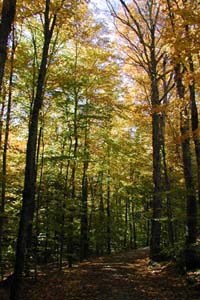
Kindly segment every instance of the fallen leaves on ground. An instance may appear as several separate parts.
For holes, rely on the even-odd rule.
[[[177,274],[176,270],[170,263],[162,264],[157,264],[153,266],[149,266],[148,249],[137,249],[121,254],[104,257],[81,263],[77,267],[70,269],[66,267],[61,271],[52,270],[47,272],[46,275],[40,276],[36,282],[28,280],[24,282],[22,300],[112,300],[195,300],[199,299],[199,291],[188,284],[186,277]]]

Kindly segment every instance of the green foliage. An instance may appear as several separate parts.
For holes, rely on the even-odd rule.
[[[109,241],[113,252],[122,249],[149,245],[152,216],[152,200],[153,196],[152,171],[151,109],[148,104],[149,94],[149,81],[141,71],[136,73],[135,65],[129,77],[124,75],[125,67],[121,69],[122,59],[115,54],[116,45],[108,41],[101,35],[104,28],[101,24],[97,24],[91,15],[86,4],[79,5],[72,6],[72,11],[58,12],[63,23],[63,27],[58,28],[53,37],[48,63],[48,71],[44,93],[44,101],[40,116],[37,161],[37,182],[35,199],[36,209],[33,225],[32,264],[54,262],[60,264],[71,255],[74,261],[79,259],[81,248],[81,223],[83,215],[83,187],[87,189],[87,199],[86,222],[90,255],[101,255],[107,253]],[[18,45],[16,50],[12,91],[13,102],[7,160],[6,214],[1,215],[5,222],[2,253],[4,260],[4,268],[13,266],[16,240],[23,188],[26,143],[33,98],[35,94],[43,40],[42,25],[37,14],[29,14],[16,22],[16,28]],[[162,211],[160,221],[162,230],[161,235],[162,254],[168,257],[178,257],[185,245],[186,205],[185,200],[186,194],[184,186],[180,153],[180,144],[176,141],[179,110],[176,102],[174,90],[168,95],[173,99],[170,104],[158,113],[166,113],[166,158],[171,188],[166,190],[163,165],[161,174],[162,180]],[[171,202],[171,220],[175,238],[174,245],[171,245],[169,235],[169,223],[168,198]],[[3,99],[1,105],[2,113],[2,133],[5,133],[6,108],[3,112]],[[32,3],[28,3],[27,9],[33,11]],[[195,160],[193,158],[193,166],[196,172]],[[163,82],[159,86],[162,94]]]

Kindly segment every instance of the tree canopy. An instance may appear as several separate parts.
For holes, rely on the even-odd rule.
[[[0,215],[0,269],[2,280],[11,271],[13,278],[10,300],[19,300],[22,277],[31,274],[36,278],[41,265],[53,263],[61,269],[66,260],[70,268],[76,262],[95,255],[109,254],[125,249],[150,246],[150,259],[158,261],[168,258],[184,257],[183,262],[187,269],[199,266],[198,247],[200,191],[199,89],[199,34],[200,6],[199,1],[170,0],[114,1],[104,1],[107,13],[100,18],[88,1],[71,0],[17,1],[2,1],[0,31],[0,110],[1,192]]]

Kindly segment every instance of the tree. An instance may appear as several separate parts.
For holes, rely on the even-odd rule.
[[[0,32],[0,92],[1,92],[5,66],[7,55],[7,46],[9,35],[11,31],[12,23],[14,22],[16,7],[16,0],[4,0],[3,2],[1,15]]]
[[[187,64],[184,59],[181,52],[177,53],[172,59],[174,66],[175,80],[176,84],[177,94],[182,104],[180,112],[180,128],[181,136],[182,154],[184,175],[186,192],[187,208],[187,221],[186,244],[186,264],[190,269],[190,265],[196,264],[188,257],[191,256],[191,246],[196,243],[197,235],[197,205],[195,189],[194,177],[192,165],[191,139],[190,138],[190,125],[189,104],[191,108],[191,115],[193,136],[195,145],[195,149],[197,158],[197,175],[199,172],[199,167],[198,163],[199,159],[199,143],[198,132],[197,134],[194,132],[198,131],[198,114],[195,97],[195,83],[193,77],[189,84],[188,88],[185,82],[184,77],[187,70]],[[168,0],[166,3],[168,11],[169,19],[173,36],[177,39],[184,36],[188,36],[189,27],[186,20],[181,28],[180,24],[177,21],[178,17],[174,13],[172,7],[173,3],[177,9],[178,3],[173,2]],[[194,72],[194,68],[192,58],[190,52],[186,56],[188,57],[189,65],[189,72]],[[187,4],[187,1],[180,1],[184,8]],[[187,87],[189,91],[189,98],[190,100],[188,104],[187,97]],[[178,32],[179,30],[179,38],[176,34],[177,26],[180,26]],[[187,263],[188,260],[191,263]]]
[[[16,8],[16,0],[4,0],[2,6],[1,16],[0,31],[0,96],[2,91],[2,86],[7,55],[7,48],[8,40],[12,27],[12,25],[14,21]],[[8,135],[9,129],[10,107],[11,97],[11,93],[10,93],[8,106],[7,123],[7,135],[5,136],[4,151],[3,175],[2,188],[2,198],[0,206],[0,214],[1,212],[0,221],[0,252],[1,252],[0,256],[0,260],[2,260],[2,248],[3,226],[3,217],[5,206],[5,183],[4,185],[6,178],[6,154]],[[0,127],[0,131],[2,134],[2,119],[1,122]],[[3,113],[4,107],[4,103],[2,103],[2,115]]]
[[[12,100],[13,79],[14,65],[14,56],[16,47],[16,43],[15,38],[14,29],[13,29],[11,57],[10,60],[10,70],[9,83],[9,87],[7,109],[5,135],[3,149],[2,170],[2,175],[1,196],[0,217],[0,260],[2,275],[2,279],[3,277],[3,267],[2,263],[3,253],[3,246],[4,226],[5,202],[6,202],[6,193],[7,173],[7,153],[9,141],[10,125],[11,112]]]
[[[35,195],[36,173],[36,158],[38,126],[39,114],[42,106],[44,94],[45,81],[46,77],[49,48],[54,29],[56,22],[57,15],[55,12],[53,16],[50,16],[50,0],[46,0],[45,6],[44,19],[44,41],[43,50],[39,72],[38,77],[36,94],[35,96],[30,120],[26,154],[26,162],[25,175],[23,197],[22,207],[16,251],[16,258],[13,283],[11,288],[10,299],[15,300],[19,299],[21,279],[24,267],[25,256],[29,237],[29,234],[31,234],[32,226],[35,204]]]
[[[162,115],[162,102],[165,96],[166,95],[160,93],[160,82],[166,74],[162,72],[162,68],[161,67],[165,51],[164,46],[161,40],[162,30],[160,12],[161,7],[159,1],[143,1],[139,5],[137,1],[133,1],[132,5],[128,5],[125,1],[120,0],[122,8],[122,14],[116,12],[110,1],[108,1],[109,5],[114,16],[121,24],[125,26],[126,31],[118,29],[120,34],[128,44],[132,52],[128,55],[132,60],[133,64],[144,70],[147,74],[149,79],[150,98],[152,117],[152,136],[153,158],[153,195],[152,206],[153,212],[151,228],[151,232],[150,255],[152,259],[159,260],[161,252],[161,242],[160,238],[161,232],[161,225],[160,220],[161,216],[162,194],[162,145],[164,140],[163,137],[162,124],[163,120]],[[170,79],[167,83],[167,91],[171,89]]]

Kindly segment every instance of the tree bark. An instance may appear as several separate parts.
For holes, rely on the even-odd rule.
[[[155,260],[159,260],[160,250],[161,252],[160,244],[160,240],[161,226],[160,222],[161,212],[161,191],[162,193],[161,184],[161,155],[160,150],[161,152],[160,133],[159,135],[160,127],[160,117],[157,113],[153,113],[152,119],[153,135],[153,182],[154,186],[153,197],[152,205],[153,213],[151,225],[151,229],[150,250],[150,255],[151,259]]]
[[[70,159],[68,159],[66,167],[65,175],[64,190],[62,208],[63,209],[62,213],[61,228],[60,240],[60,244],[59,263],[59,267],[60,271],[62,269],[64,245],[65,237],[65,232],[66,214],[66,204],[67,198],[69,195],[69,177],[70,163]],[[69,145],[68,156],[70,157],[72,145],[72,139],[69,140]]]
[[[11,61],[10,71],[9,86],[8,97],[7,112],[5,130],[5,135],[3,148],[3,152],[2,173],[2,183],[1,188],[2,186],[1,195],[0,216],[0,257],[1,273],[3,279],[3,267],[2,263],[3,255],[3,247],[4,217],[5,209],[6,197],[6,193],[7,173],[7,155],[8,145],[10,126],[10,119],[12,100],[12,93],[13,79],[14,59],[15,50],[14,31],[13,32],[12,48]]]
[[[81,251],[80,256],[81,260],[86,259],[88,256],[88,249],[89,245],[88,236],[88,182],[87,173],[88,165],[88,161],[85,161],[83,165],[82,187],[82,194],[81,213]]]
[[[162,142],[163,139],[162,134],[162,129],[161,122],[162,114],[160,110],[159,112],[160,107],[159,94],[157,76],[157,70],[155,50],[155,45],[152,39],[151,62],[151,92],[152,114],[152,136],[153,158],[153,198],[152,205],[153,213],[151,225],[150,253],[151,259],[156,260],[160,260],[160,255],[161,249],[160,242],[161,226],[160,222],[161,212],[161,195],[162,189],[161,168],[161,164],[162,156],[161,158]]]
[[[12,24],[14,21],[16,9],[16,0],[3,0],[2,12],[1,13],[0,33],[0,94],[1,92],[3,79],[5,66],[6,61],[7,57],[7,46],[9,35],[11,31]]]
[[[78,93],[75,87],[74,94],[74,110],[73,131],[74,140],[73,149],[73,158],[71,174],[71,191],[69,207],[68,229],[68,243],[67,248],[68,254],[68,265],[71,269],[73,263],[74,247],[74,219],[75,209],[74,207],[76,199],[76,177],[77,161],[78,141]],[[75,73],[76,71],[76,65],[75,67]],[[76,61],[77,61],[77,57],[76,56]],[[75,66],[76,64],[77,62],[75,62]]]
[[[132,246],[135,250],[137,247],[137,237],[136,224],[135,209],[135,204],[133,198],[131,201],[131,206],[130,210],[131,208],[132,229],[132,235],[133,237],[132,242]]]
[[[127,243],[128,227],[128,205],[129,205],[128,203],[129,199],[127,198],[125,198],[125,213],[124,228],[124,242],[123,240],[124,245],[123,245],[125,249],[127,247]]]
[[[39,182],[37,190],[36,208],[35,227],[35,238],[34,253],[35,273],[35,279],[37,279],[38,272],[37,268],[38,262],[38,241],[39,231],[40,215],[39,217],[40,208],[42,197],[42,186],[44,167],[44,142],[43,133],[44,125],[42,121],[42,123],[39,132],[38,142],[37,149],[36,161],[37,167],[37,171],[38,169],[39,159],[40,153],[41,151],[41,164],[39,174]],[[42,151],[41,149],[42,147]]]
[[[162,52],[164,51],[161,44],[158,52],[158,46],[159,40],[162,34],[159,23],[160,8],[160,4],[155,5],[155,1],[152,0],[146,1],[140,6],[139,2],[135,0],[132,1],[133,5],[133,10],[124,0],[119,0],[123,8],[124,13],[124,17],[118,14],[114,9],[110,1],[108,1],[109,4],[115,17],[119,19],[121,23],[126,25],[137,37],[137,45],[134,45],[134,41],[131,41],[128,35],[126,37],[122,32],[122,36],[129,42],[135,56],[133,59],[133,63],[138,66],[143,68],[143,69],[148,75],[151,85],[150,90],[151,96],[150,96],[152,111],[152,127],[153,167],[153,193],[152,208],[153,212],[152,215],[151,230],[150,253],[151,260],[159,260],[161,249],[160,240],[161,226],[160,222],[161,212],[161,194],[162,190],[161,169],[161,162],[162,158],[161,153],[162,139],[161,120],[162,112],[160,110],[161,101],[159,97],[159,81],[162,77],[158,71],[158,66],[162,59]]]
[[[55,14],[51,24],[49,14],[50,4],[50,0],[46,0],[45,18],[44,27],[44,41],[42,57],[38,77],[36,95],[34,100],[32,112],[30,120],[26,154],[25,174],[22,207],[21,211],[19,229],[16,248],[16,256],[14,272],[14,276],[13,283],[11,287],[10,300],[18,300],[20,296],[21,280],[24,269],[25,258],[27,247],[28,235],[32,226],[33,219],[35,206],[35,197],[36,175],[36,155],[37,145],[38,127],[39,115],[43,102],[44,93],[45,81],[47,70],[47,66],[49,47],[55,25],[56,20],[56,16]]]
[[[166,111],[163,111],[161,120],[162,140],[162,157],[164,176],[164,182],[166,198],[167,221],[168,237],[170,246],[174,249],[174,234],[172,217],[172,213],[171,196],[169,193],[171,189],[170,178],[169,178],[167,162],[166,153],[165,128],[166,130]],[[167,81],[166,76],[163,76],[163,91],[165,96],[163,102],[166,106],[168,103],[168,94]],[[166,74],[166,72],[167,56],[165,56],[163,60],[163,73]]]
[[[188,245],[196,242],[197,234],[197,206],[195,192],[194,182],[192,166],[189,130],[190,126],[189,125],[189,115],[188,108],[186,104],[180,114],[180,127],[182,143],[182,148],[183,164],[185,183],[186,190],[187,208],[187,228],[186,245]],[[182,81],[181,65],[177,64],[175,67],[175,76],[177,91],[179,97],[182,102],[185,96],[185,88]]]
[[[80,256],[81,260],[86,259],[88,256],[89,245],[88,236],[88,177],[87,172],[89,164],[89,155],[88,134],[88,129],[89,131],[88,124],[88,119],[86,115],[84,132],[84,142],[83,165],[82,186],[82,193],[81,214],[81,229],[80,252]],[[87,114],[87,107],[86,109],[86,114]],[[86,103],[86,107],[87,105],[89,103]]]
[[[106,223],[107,227],[107,254],[111,254],[111,209],[110,196],[111,192],[110,187],[110,174],[108,175],[107,190],[107,200],[106,198],[107,202],[106,205],[107,221],[107,225]]]
[[[196,160],[197,166],[197,171],[198,189],[198,194],[199,206],[200,204],[200,145],[199,126],[198,112],[196,100],[195,86],[195,82],[194,77],[192,80],[192,81],[189,86],[190,99],[191,111],[191,117],[192,131],[193,139],[195,147]],[[194,66],[193,61],[191,55],[189,58],[190,71],[193,77],[194,74]]]

